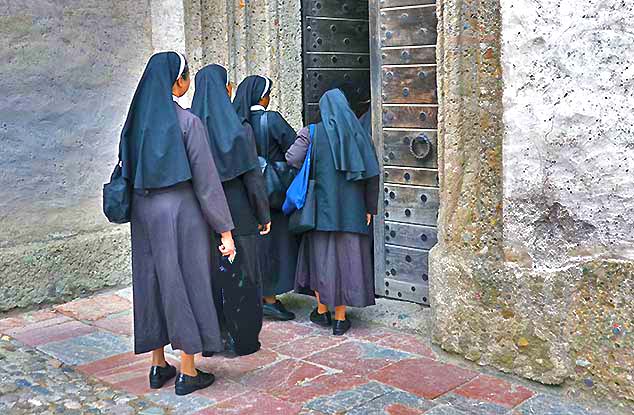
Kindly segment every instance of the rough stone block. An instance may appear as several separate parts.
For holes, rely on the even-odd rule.
[[[120,228],[113,230],[84,234],[43,242],[0,249],[0,273],[3,277],[0,281],[0,312],[19,307],[26,307],[37,304],[68,301],[79,296],[108,287],[130,284],[130,243],[129,232]]]

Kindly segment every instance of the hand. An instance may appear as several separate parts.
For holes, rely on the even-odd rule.
[[[260,232],[260,235],[266,235],[270,232],[271,228],[271,222],[268,223],[264,225],[258,225],[258,228]]]
[[[369,226],[372,220],[372,214],[368,213],[366,213],[366,222],[367,226]]]
[[[221,234],[221,246],[218,248],[223,256],[228,256],[231,263],[235,259],[236,251],[234,241],[232,235],[230,231]]]

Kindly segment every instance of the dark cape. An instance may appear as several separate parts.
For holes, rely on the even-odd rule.
[[[216,305],[227,342],[227,347],[241,356],[258,351],[260,347],[258,338],[262,325],[262,257],[258,248],[261,239],[257,225],[270,222],[270,216],[267,193],[257,157],[257,153],[252,128],[248,123],[241,123],[230,101],[225,88],[227,81],[226,70],[218,65],[211,65],[200,70],[196,77],[196,89],[192,111],[197,114],[206,114],[206,125],[209,132],[211,149],[217,163],[228,168],[225,173],[222,184],[235,226],[234,237],[237,252],[235,262],[231,264],[221,259],[222,266],[216,269],[214,282]],[[205,86],[200,88],[198,82]],[[209,104],[215,108],[208,108]]]
[[[179,154],[181,145],[191,179],[166,186],[148,180],[156,154],[152,154],[145,160],[146,152],[137,152],[137,170],[147,165],[146,174],[135,175],[145,179],[140,189],[135,189],[132,201],[131,224],[135,353],[143,353],[169,345],[190,354],[223,350],[218,318],[213,302],[212,270],[214,258],[211,251],[216,248],[210,236],[214,232],[225,232],[233,229],[232,221],[208,142],[207,133],[199,118],[184,110],[172,101],[170,77],[175,80],[179,71],[179,57],[174,53],[166,53],[177,57],[154,55],[139,85],[140,91],[166,88],[168,94],[155,94],[152,101],[134,100],[128,119],[139,119],[139,113],[152,114],[144,105],[148,105],[159,114],[173,114],[179,133],[174,138],[171,134],[172,128],[160,130],[167,135],[161,135],[149,125],[145,126],[155,133],[150,140],[134,128],[145,128],[136,123],[128,124],[122,137],[122,147],[145,149],[174,140],[168,147]],[[171,177],[168,184],[178,176],[168,176],[169,166],[164,166],[167,170],[162,177]],[[172,153],[165,153],[165,159],[176,161]],[[144,140],[146,146],[138,146],[135,139]],[[156,66],[157,58],[166,64]],[[154,120],[159,124],[166,124],[164,120]],[[145,95],[137,91],[136,97]],[[129,159],[123,158],[124,166]]]
[[[122,175],[137,189],[149,189],[167,187],[191,179],[192,175],[182,137],[182,132],[172,100],[172,87],[179,74],[181,64],[179,55],[174,52],[165,52],[153,55],[147,65],[136,90],[122,131],[119,147],[119,156],[122,162]]]
[[[285,153],[295,140],[296,136],[295,131],[278,112],[268,111],[263,107],[257,105],[261,99],[270,93],[272,82],[266,78],[259,76],[248,76],[238,87],[234,101],[234,106],[238,114],[252,125],[254,132],[258,155],[264,158],[269,163],[281,161],[285,162]],[[296,236],[288,231],[288,218],[279,210],[271,209],[271,216],[272,225],[270,234],[263,237],[260,248],[264,257],[262,274],[263,282],[263,296],[269,296],[278,295],[292,290],[294,286],[299,240]],[[267,121],[262,122],[265,116]]]
[[[307,289],[319,292],[321,301],[330,307],[343,305],[361,307],[374,304],[374,277],[371,246],[366,219],[366,213],[376,214],[379,188],[378,162],[374,148],[369,137],[348,105],[343,94],[329,91],[322,98],[320,105],[324,122],[317,124],[312,140],[314,148],[315,194],[317,207],[316,230],[303,234],[299,252],[296,276],[296,290],[303,293]],[[309,143],[308,128],[304,128],[296,141],[286,154],[288,162],[296,167],[303,163]]]
[[[218,65],[207,65],[196,74],[195,81],[196,90],[193,98],[191,111],[201,119],[208,129],[210,143],[220,177],[223,182],[233,179],[249,171],[259,167],[259,164],[253,141],[244,128],[243,123],[236,113],[226,91],[228,81],[226,68]]]

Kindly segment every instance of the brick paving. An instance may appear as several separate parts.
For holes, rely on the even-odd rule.
[[[130,289],[126,289],[0,320],[0,414],[54,413],[179,414],[318,415],[333,414],[368,415],[380,414],[399,415],[604,415],[611,413],[605,409],[592,409],[554,394],[545,394],[511,381],[446,361],[436,355],[426,339],[411,334],[355,322],[353,329],[346,336],[334,337],[325,329],[313,325],[305,318],[310,310],[296,310],[301,318],[292,322],[265,322],[261,338],[263,349],[255,355],[237,358],[215,357],[198,359],[199,368],[215,373],[218,380],[212,387],[185,397],[177,397],[173,391],[173,381],[158,391],[149,389],[147,382],[149,356],[132,354]],[[178,367],[178,352],[168,350],[168,360]]]

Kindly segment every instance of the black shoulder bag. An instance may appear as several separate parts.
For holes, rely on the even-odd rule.
[[[276,161],[268,162],[266,159],[269,153],[269,140],[268,117],[268,113],[264,110],[260,120],[260,129],[264,137],[264,148],[262,149],[264,156],[260,157],[260,165],[263,170],[263,174],[265,182],[270,206],[272,209],[281,210],[286,197],[286,192],[296,174],[296,170],[290,166],[284,161]]]
[[[103,211],[108,220],[112,223],[121,224],[130,222],[131,208],[131,187],[126,179],[122,175],[121,161],[119,160],[116,165],[110,179],[109,183],[104,184],[103,189]]]

